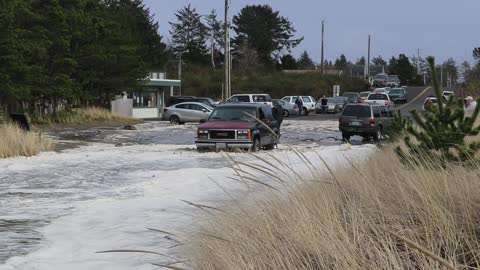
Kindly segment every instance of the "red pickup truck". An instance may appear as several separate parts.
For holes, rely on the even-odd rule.
[[[227,104],[217,106],[208,119],[209,120],[203,120],[197,131],[196,146],[199,151],[210,150],[244,149],[253,151],[257,151],[261,149],[269,150],[274,149],[278,142],[280,134],[280,124],[273,116],[271,107],[263,104],[245,103]]]

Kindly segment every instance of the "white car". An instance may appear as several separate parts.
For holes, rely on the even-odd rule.
[[[442,94],[443,98],[444,96],[445,101],[447,101],[451,98],[450,97],[454,96],[454,92],[452,91],[443,91]]]
[[[425,113],[427,110],[426,106],[427,107],[428,105],[426,104],[431,103],[429,104],[433,105],[437,104],[437,100],[436,96],[428,96],[425,100],[422,106],[422,113]]]
[[[268,94],[238,94],[230,97],[226,102],[236,102],[257,103],[270,105],[272,108],[273,106],[272,99],[270,95]]]
[[[303,112],[306,116],[309,112],[311,112],[315,111],[316,102],[314,98],[311,96],[300,96],[303,102]],[[286,96],[282,98],[283,101],[294,104],[298,96]]]
[[[388,94],[388,92],[387,88],[376,88],[373,92],[373,93],[384,94]]]
[[[382,93],[371,93],[367,98],[365,102],[370,104],[374,104],[384,106],[389,108],[390,110],[394,111],[395,107],[393,102],[390,98],[388,94]]]

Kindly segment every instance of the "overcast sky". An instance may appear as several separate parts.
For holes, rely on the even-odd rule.
[[[321,19],[326,21],[326,37],[325,58],[332,61],[342,53],[346,55],[348,60],[354,61],[359,57],[367,55],[367,46],[368,34],[372,36],[372,56],[382,55],[387,60],[392,56],[404,53],[411,57],[419,49],[422,56],[433,55],[437,57],[437,63],[451,57],[459,61],[472,61],[472,51],[474,47],[480,46],[480,0],[404,0],[400,1],[386,0],[283,0],[271,1],[249,0],[232,0],[231,12],[237,14],[241,8],[248,4],[269,4],[283,16],[288,17],[297,30],[297,36],[304,36],[304,41],[292,52],[297,58],[305,49],[317,63],[320,58],[321,30]],[[169,40],[170,21],[175,21],[174,13],[190,2],[200,14],[208,14],[210,10],[215,9],[222,19],[224,15],[224,0],[144,0],[159,23],[161,33],[165,39]]]

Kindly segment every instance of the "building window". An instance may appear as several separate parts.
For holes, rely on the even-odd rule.
[[[148,91],[137,91],[133,93],[133,106],[137,108],[157,108],[158,103],[157,102],[157,94],[156,92]]]

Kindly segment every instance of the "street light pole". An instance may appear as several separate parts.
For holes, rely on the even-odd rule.
[[[323,76],[324,72],[324,29],[325,31],[324,26],[324,20],[322,20],[322,33],[321,50],[321,73]]]
[[[229,10],[229,0],[225,0],[225,39],[224,44],[225,42],[224,55],[224,64],[225,78],[224,86],[225,84],[224,91],[225,93],[224,98],[225,100],[229,98],[230,96],[230,82],[229,84],[230,78],[230,47],[229,26],[228,14]]]
[[[187,53],[189,52],[188,48],[187,50],[179,52],[179,56],[178,71],[178,80],[180,81],[179,86],[179,96],[183,95],[182,94],[182,82],[181,78],[182,74],[182,55],[183,53]]]

